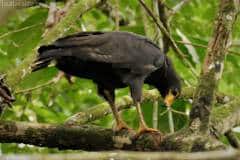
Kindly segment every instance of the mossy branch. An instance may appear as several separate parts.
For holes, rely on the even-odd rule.
[[[104,103],[91,107],[87,110],[86,111],[77,113],[67,119],[65,123],[67,125],[81,125],[96,120],[105,116],[112,113],[110,107],[108,103]],[[153,90],[147,90],[143,92],[143,102],[150,101],[162,101],[162,98],[159,93],[156,89],[151,89]],[[116,101],[116,105],[120,111],[121,110],[127,109],[134,105],[131,97],[129,96],[124,96],[122,97],[117,99]],[[222,93],[216,93],[216,97],[217,103],[224,104],[229,102],[233,100],[235,98],[232,96],[228,96]],[[186,87],[185,89],[184,87],[180,98],[188,100],[193,98],[194,87]]]
[[[194,96],[193,104],[193,108],[190,115],[192,125],[195,124],[195,121],[200,121],[200,127],[203,132],[209,131],[209,119],[211,112],[212,107],[215,93],[218,86],[218,83],[221,78],[224,65],[224,59],[227,53],[228,48],[230,43],[229,43],[234,23],[236,19],[238,12],[236,7],[237,5],[234,0],[221,0],[220,3],[218,15],[216,19],[216,23],[215,28],[213,34],[212,40],[209,41],[207,52],[199,81],[198,86],[195,91]],[[238,6],[240,3],[238,0]]]
[[[67,28],[69,28],[69,25],[75,22],[79,17],[90,9],[94,7],[98,2],[98,0],[88,0],[86,1],[78,0],[78,2],[71,7],[66,14],[66,16],[62,18],[62,20],[57,24],[49,31],[46,33],[40,43],[40,45],[42,44],[46,44],[50,43],[58,38],[63,36],[67,31]],[[10,88],[15,89],[19,83],[24,77],[25,75],[30,73],[30,69],[29,67],[32,62],[34,59],[36,51],[36,49],[33,49],[31,53],[28,54],[28,55],[18,67],[10,69],[7,73],[7,77],[6,82],[10,87]]]
[[[37,124],[21,122],[6,122],[2,121],[0,124],[0,143],[24,143],[38,146],[53,147],[61,149],[80,149],[89,151],[98,150],[113,150],[117,149],[128,150],[157,150],[188,151],[215,150],[221,148],[221,149],[225,148],[223,144],[200,134],[192,134],[196,128],[190,128],[189,132],[183,133],[181,131],[173,135],[166,135],[163,137],[159,135],[145,134],[136,139],[134,138],[134,134],[124,131],[122,131],[116,134],[110,129],[89,125],[72,126],[48,124]],[[213,108],[213,113],[211,118],[212,130],[217,133],[223,134],[235,126],[240,125],[240,108],[238,107],[240,104],[240,100],[235,100],[226,105]]]
[[[233,128],[239,125],[240,125],[240,102],[239,98],[236,98],[236,99],[232,101],[221,106],[215,107],[213,108],[210,119],[210,127],[212,128],[220,134],[224,134]],[[217,129],[214,129],[215,128]]]

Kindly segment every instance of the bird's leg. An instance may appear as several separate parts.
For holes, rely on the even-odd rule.
[[[127,126],[127,125],[122,119],[120,113],[119,113],[114,101],[114,90],[112,94],[110,91],[104,89],[103,91],[104,95],[104,97],[109,103],[112,110],[113,115],[116,121],[116,126],[115,130],[118,131],[120,131],[122,129],[126,129],[131,130],[131,128]]]
[[[148,128],[144,119],[143,112],[142,114],[141,106],[140,102],[137,102],[136,105],[136,107],[139,118],[140,122],[139,120],[139,129],[140,129],[143,128],[141,129]]]
[[[137,134],[137,136],[141,134],[141,133],[148,132],[159,132],[158,130],[151,128],[149,128],[145,122],[143,114],[141,108],[140,101],[141,103],[142,93],[142,88],[144,81],[144,79],[138,78],[137,78],[131,82],[130,83],[131,96],[132,96],[134,103],[136,106],[137,111],[139,118],[139,128]]]
[[[151,128],[148,127],[144,119],[144,118],[141,108],[140,102],[137,102],[136,104],[137,112],[139,116],[140,121],[139,122],[139,127],[137,135],[139,135],[146,132],[159,132],[157,129]]]
[[[122,129],[128,129],[128,130],[132,128],[128,127],[126,123],[122,120],[121,115],[118,111],[118,110],[115,105],[116,104],[110,104],[114,117],[116,121],[116,126],[115,130],[118,131],[120,131]]]

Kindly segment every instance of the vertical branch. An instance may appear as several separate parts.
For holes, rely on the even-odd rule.
[[[169,125],[170,133],[174,133],[174,124],[172,112],[172,108],[170,107],[167,108],[168,112],[168,121]]]
[[[161,31],[163,35],[165,35],[168,39],[170,43],[172,48],[175,52],[178,57],[183,60],[183,64],[187,67],[189,67],[191,72],[193,73],[193,75],[197,76],[197,74],[195,70],[192,68],[194,68],[191,63],[187,60],[185,56],[182,52],[178,47],[173,39],[166,29],[162,24],[163,23],[158,23],[158,21],[154,15],[151,11],[146,5],[143,0],[138,0],[139,2],[143,7],[156,24]]]
[[[159,18],[164,27],[165,27],[169,34],[172,34],[170,33],[169,20],[169,15],[165,5],[163,1],[158,0],[158,4],[157,2],[158,8],[158,12]],[[168,37],[165,35],[164,34],[162,39],[163,47],[163,53],[167,54],[167,53],[169,50],[171,44]]]
[[[158,101],[154,101],[153,104],[153,111],[152,115],[153,114],[152,118],[153,124],[153,128],[158,129]],[[156,24],[155,25],[154,30],[156,31],[157,37],[157,42],[161,50],[163,50],[163,44],[160,37],[161,33],[160,29],[158,28]],[[153,11],[155,15],[155,16],[159,17],[159,9],[157,3],[158,5],[158,0],[154,0],[152,1],[153,7]]]
[[[119,31],[119,20],[120,22],[119,13],[119,0],[115,0],[115,28],[116,26],[115,30],[118,31]]]
[[[45,26],[48,28],[49,28],[53,27],[56,22],[55,17],[56,19],[56,14],[58,10],[57,6],[55,1],[51,2],[50,2],[48,14],[48,18],[47,18]]]
[[[158,110],[159,104],[157,100],[156,99],[153,103],[153,113],[152,117],[154,118],[152,118],[153,128],[158,129]]]
[[[145,11],[143,6],[141,4],[140,8],[141,7],[140,13],[141,12],[142,21],[144,28],[145,35],[153,41],[154,41],[155,37],[155,34],[154,25],[150,19],[148,15]]]
[[[169,21],[168,19],[166,7],[163,1],[159,0],[156,0],[156,8],[157,14],[159,18],[159,19],[163,26],[170,35]],[[167,54],[168,51],[170,47],[171,43],[168,37],[164,34],[163,35],[163,36],[161,40],[162,48],[163,53],[166,54]],[[168,121],[169,125],[170,133],[174,133],[174,124],[172,110],[171,108],[166,109],[168,110]],[[160,33],[160,30],[159,31]]]
[[[161,38],[161,32],[157,25],[155,23],[155,28],[154,28],[156,32],[157,36],[157,42],[162,51],[164,52],[163,49],[164,48],[162,39]],[[158,0],[153,0],[153,13],[154,13],[156,17],[160,17],[159,12]],[[160,23],[159,20],[161,20],[157,18],[156,21],[157,19],[158,23]]]
[[[235,22],[237,15],[237,10],[234,4],[234,0],[221,0],[218,14],[212,40],[209,43],[207,52],[199,81],[199,84],[196,90],[194,95],[193,108],[190,115],[191,120],[191,124],[199,124],[200,130],[204,132],[208,130],[209,122],[209,118],[211,110],[214,97],[214,94],[218,84],[219,79],[220,80],[224,65],[224,59],[228,48],[230,44],[230,40],[233,24]],[[192,123],[194,122],[201,122],[199,123]],[[240,3],[238,0],[238,6]]]

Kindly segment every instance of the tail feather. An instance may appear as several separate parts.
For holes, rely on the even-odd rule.
[[[51,62],[54,58],[54,55],[50,56],[49,53],[50,52],[57,51],[55,50],[59,48],[53,45],[49,45],[47,46],[41,46],[38,50],[38,54],[37,58],[33,63],[31,66],[32,73],[33,72],[34,72],[43,68],[46,68]]]
[[[52,44],[54,45],[42,46],[38,49],[38,53],[39,53],[36,60],[34,62],[32,66],[31,65],[32,72],[39,70],[48,66],[51,62],[53,60],[59,57],[66,56],[72,56],[73,53],[77,51],[70,47],[62,47]]]
[[[31,67],[32,72],[34,72],[41,69],[46,67],[50,64],[53,59],[54,58],[50,58],[48,59],[40,60],[36,60]]]

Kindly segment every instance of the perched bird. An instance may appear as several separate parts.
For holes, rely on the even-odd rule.
[[[180,80],[177,75],[169,58],[160,51],[159,47],[145,37],[127,32],[80,32],[80,33],[61,38],[54,42],[53,44],[45,46],[41,46],[38,50],[39,53],[32,67],[32,72],[47,67],[54,59],[56,62],[56,67],[67,74],[79,77],[90,79],[97,84],[98,94],[104,97],[106,101],[110,104],[113,114],[116,120],[116,130],[120,130],[124,128],[129,129],[122,119],[114,103],[115,99],[114,90],[117,88],[130,87],[131,96],[136,107],[140,120],[138,133],[156,131],[156,130],[148,127],[145,122],[141,109],[140,104],[142,97],[142,89],[144,82],[157,88],[165,100],[165,104],[170,107],[175,98],[180,94],[181,90]]]

